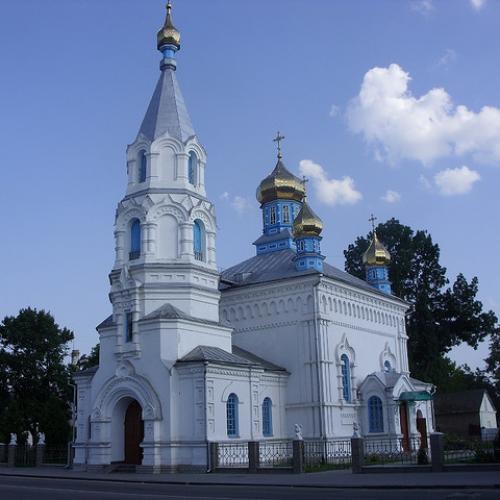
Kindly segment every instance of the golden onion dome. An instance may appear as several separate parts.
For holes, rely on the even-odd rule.
[[[302,201],[305,193],[305,190],[303,181],[288,171],[282,161],[280,156],[278,156],[278,161],[273,171],[262,181],[257,189],[256,196],[258,202],[262,204],[278,199],[285,199],[298,201]]]
[[[391,258],[389,251],[386,248],[379,240],[375,231],[373,231],[373,237],[371,242],[368,248],[363,255],[363,264],[371,266],[376,265],[385,266],[389,265]]]
[[[180,42],[181,38],[180,33],[174,26],[172,20],[171,10],[172,6],[169,0],[166,7],[167,11],[165,23],[163,27],[159,31],[157,35],[157,45],[158,49],[166,45],[175,45],[179,50],[180,46]]]
[[[302,207],[294,221],[293,226],[293,233],[295,237],[306,236],[318,236],[321,234],[323,227],[323,222],[314,212],[310,207],[305,198]]]

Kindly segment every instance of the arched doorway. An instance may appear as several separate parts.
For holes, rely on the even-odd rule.
[[[142,409],[138,402],[133,399],[129,404],[125,412],[124,425],[124,463],[129,464],[139,465],[142,463],[143,451],[140,445],[142,443],[144,436],[144,423],[142,419]]]
[[[417,410],[416,419],[416,423],[417,431],[420,433],[421,441],[420,447],[424,449],[428,449],[427,430],[426,422],[426,418],[424,418],[421,409]]]

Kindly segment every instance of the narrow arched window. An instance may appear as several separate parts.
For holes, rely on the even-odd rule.
[[[342,386],[343,395],[343,399],[347,402],[351,402],[351,379],[349,358],[346,354],[342,354],[341,359]]]
[[[146,153],[143,149],[139,154],[139,166],[138,183],[142,183],[146,181],[147,171],[147,160]]]
[[[297,247],[298,251],[303,252],[305,249],[305,244],[304,240],[299,240],[297,243]]]
[[[290,223],[290,212],[289,207],[288,205],[284,205],[282,209],[283,215],[283,223],[288,224],[286,223]]]
[[[384,371],[386,372],[390,372],[392,371],[392,367],[390,362],[387,359],[384,363]]]
[[[231,393],[228,398],[226,406],[227,430],[227,437],[238,437],[239,432],[238,411],[238,398],[235,393]]]
[[[138,219],[134,219],[131,224],[130,233],[130,247],[129,260],[139,259],[141,252],[141,231],[140,222]]]
[[[202,222],[198,220],[195,220],[193,226],[193,250],[195,259],[200,261],[204,260],[205,236],[204,228]]]
[[[376,396],[371,396],[368,401],[368,408],[369,430],[370,433],[376,433],[384,431],[383,418],[383,413],[382,402],[380,398]]]
[[[196,185],[197,169],[197,158],[195,153],[194,152],[190,152],[188,163],[188,179],[189,183],[193,185],[193,186]]]
[[[277,207],[274,206],[270,207],[270,224],[276,224],[276,208]]]
[[[262,420],[263,436],[268,437],[273,436],[272,415],[272,402],[270,398],[266,397],[263,402],[262,407]]]

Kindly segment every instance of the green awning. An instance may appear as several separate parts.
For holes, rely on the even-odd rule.
[[[407,402],[416,401],[423,401],[432,400],[432,396],[429,392],[425,391],[408,391],[406,392],[402,392],[399,398],[399,401],[409,401]]]

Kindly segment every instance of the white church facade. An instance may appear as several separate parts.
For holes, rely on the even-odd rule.
[[[278,143],[277,166],[260,184],[256,194],[263,213],[263,235],[255,242],[256,256],[219,273],[216,263],[216,226],[214,206],[205,192],[206,154],[195,133],[175,75],[181,36],[173,25],[169,3],[165,24],[158,34],[158,48],[162,54],[160,77],[136,139],[127,149],[128,187],[116,211],[115,234],[116,261],[110,274],[112,314],[97,327],[100,339],[100,366],[76,373],[77,411],[74,466],[97,469],[116,463],[126,463],[151,472],[189,468],[207,468],[207,442],[293,439],[295,423],[302,425],[304,439],[331,439],[351,437],[355,423],[366,438],[423,436],[434,430],[430,385],[410,378],[404,318],[408,305],[391,294],[387,268],[390,256],[373,231],[373,240],[365,256],[368,281],[360,280],[326,263],[320,248],[322,224],[307,202],[304,183],[285,168]]]

